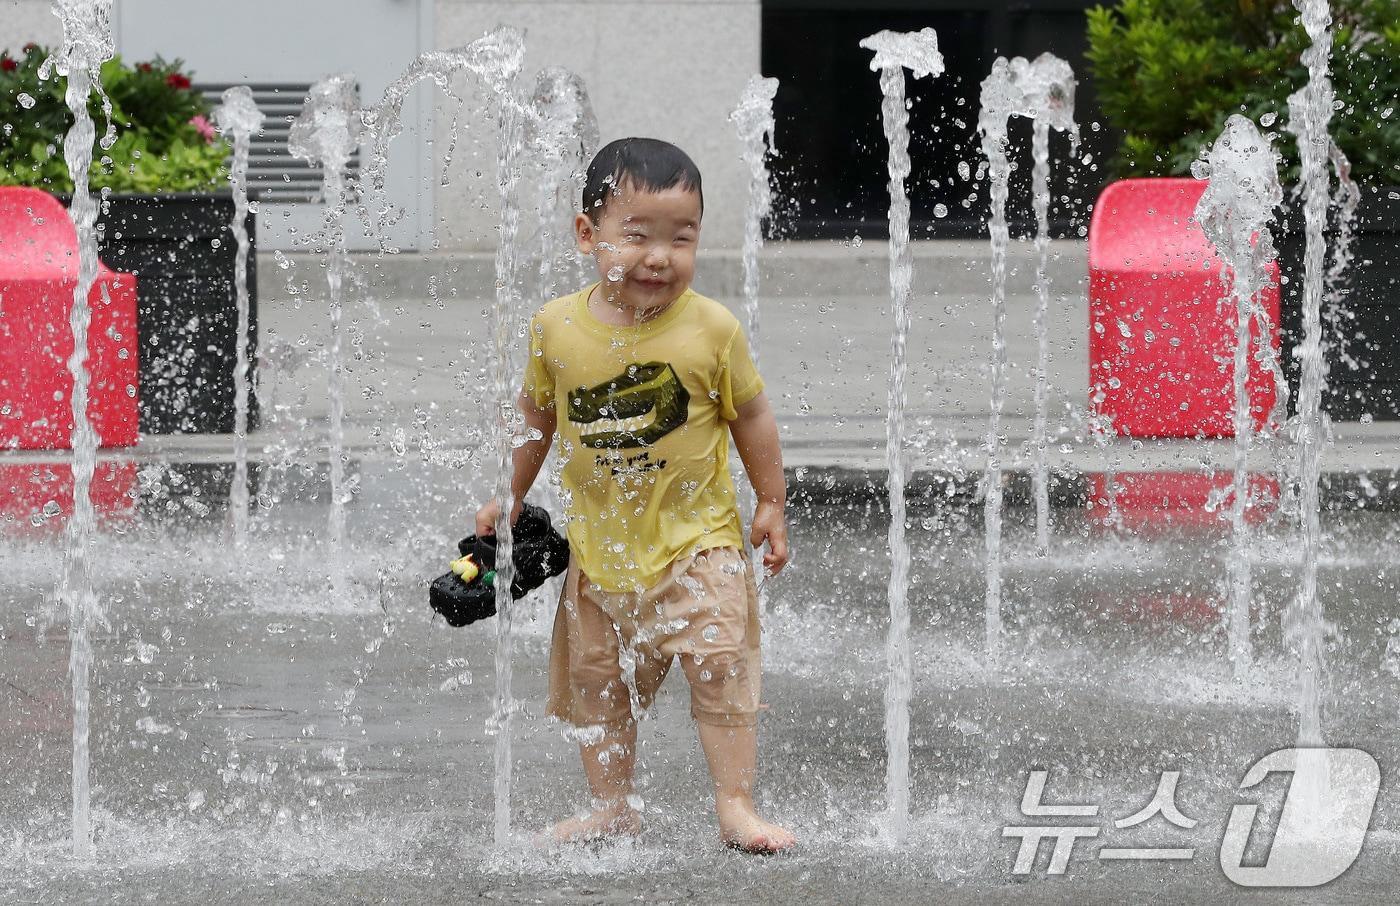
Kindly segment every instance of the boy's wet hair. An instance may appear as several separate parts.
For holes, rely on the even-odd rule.
[[[604,211],[614,189],[628,183],[638,191],[657,192],[677,187],[698,193],[703,214],[703,196],[700,170],[686,153],[671,143],[651,138],[632,137],[615,140],[603,147],[588,166],[583,196],[583,213],[593,219]]]

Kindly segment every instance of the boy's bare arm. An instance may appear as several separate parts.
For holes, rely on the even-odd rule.
[[[553,408],[539,409],[530,394],[522,390],[517,400],[517,406],[523,414],[527,434],[533,429],[537,429],[541,436],[538,440],[529,440],[512,450],[512,494],[514,501],[511,516],[512,525],[518,517],[523,500],[535,481],[551,447],[556,429],[556,414]],[[480,508],[476,517],[477,535],[489,535],[495,533],[495,523],[499,515],[499,508],[494,498]]]
[[[538,430],[541,436],[538,440],[529,440],[514,450],[512,460],[512,494],[517,501],[522,500],[532,486],[550,450],[556,429],[556,413],[554,408],[541,409],[537,407],[531,395],[522,390],[516,404],[524,416],[527,435],[534,429]]]
[[[750,531],[750,543],[757,549],[766,538],[770,550],[763,555],[763,563],[770,575],[776,575],[789,560],[784,514],[786,490],[781,451],[776,421],[765,393],[761,392],[736,410],[736,418],[729,423],[735,444],[758,499]]]

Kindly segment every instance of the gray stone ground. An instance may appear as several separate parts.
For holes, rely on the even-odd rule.
[[[1327,740],[1373,752],[1384,774],[1365,850],[1346,875],[1321,890],[1260,892],[1234,887],[1217,866],[1221,834],[1232,804],[1262,801],[1261,827],[1278,814],[1283,780],[1268,781],[1257,799],[1237,788],[1247,766],[1296,736],[1294,676],[1281,625],[1296,582],[1297,550],[1285,512],[1262,524],[1254,550],[1253,671],[1233,681],[1220,622],[1229,541],[1216,525],[1149,520],[1127,535],[1106,531],[1083,508],[1085,474],[1115,469],[1199,470],[1225,461],[1220,444],[1119,445],[1105,455],[1082,437],[1084,301],[1072,293],[1055,328],[1056,503],[1052,556],[1034,557],[1018,489],[1007,532],[1004,656],[985,656],[981,510],[973,497],[984,404],[985,263],[971,244],[921,247],[910,384],[914,467],[957,479],[952,486],[916,473],[911,515],[913,645],[912,828],[904,844],[883,837],[887,517],[869,471],[882,461],[888,313],[880,249],[776,248],[760,348],[794,483],[793,564],[766,591],[762,806],[801,835],[798,853],[770,860],[741,857],[718,847],[683,680],[671,679],[643,733],[642,784],[648,827],[639,843],[539,852],[528,834],[581,804],[583,788],[575,748],[540,716],[549,594],[524,601],[515,661],[514,842],[492,844],[494,621],[454,631],[431,619],[423,595],[482,496],[490,474],[477,425],[481,356],[485,324],[476,262],[439,260],[378,274],[379,310],[355,303],[360,357],[352,364],[349,598],[335,599],[326,577],[321,307],[263,290],[266,425],[254,440],[257,500],[252,547],[242,556],[227,545],[228,438],[152,440],[134,453],[140,497],[133,512],[111,516],[98,544],[106,622],[95,642],[93,772],[99,860],[76,866],[66,855],[70,742],[66,626],[51,606],[62,553],[55,520],[6,522],[0,550],[0,902],[632,902],[1221,902],[1262,897],[1294,903],[1388,900],[1400,826],[1390,775],[1400,691],[1392,637],[1400,532],[1388,507],[1396,447],[1386,426],[1338,430],[1320,586],[1330,623],[1324,696]],[[1066,876],[1047,876],[1045,851],[1028,877],[1011,874],[1015,843],[1002,837],[1033,768],[1050,770],[1049,800],[1101,804],[1100,839],[1079,844]],[[1162,770],[1180,770],[1179,807],[1200,823],[1187,832],[1156,819],[1132,832],[1112,825],[1148,802]],[[1194,846],[1189,863],[1108,863],[1094,858],[1101,846]],[[1030,284],[1021,250],[1011,347],[1020,381],[1029,360]],[[1059,244],[1056,284],[1069,287],[1083,266],[1082,245]],[[1028,390],[1013,391],[1012,445],[1025,436]],[[322,272],[304,257],[288,270],[311,283]],[[438,301],[415,289],[439,267]],[[265,258],[264,287],[286,274]],[[10,454],[0,464],[22,466],[40,458]],[[732,273],[717,269],[714,285],[732,288]]]

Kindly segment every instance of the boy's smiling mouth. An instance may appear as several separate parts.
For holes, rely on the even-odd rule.
[[[624,448],[650,445],[686,422],[690,397],[671,365],[662,361],[628,366],[626,371],[591,388],[578,388],[569,396],[568,417],[573,422],[590,426],[590,432],[581,434],[580,442],[591,448]]]

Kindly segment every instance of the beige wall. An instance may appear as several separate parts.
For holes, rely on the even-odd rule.
[[[629,135],[647,135],[674,142],[692,155],[703,174],[706,202],[702,241],[708,247],[735,247],[740,244],[747,185],[733,128],[727,119],[749,77],[759,71],[760,6],[757,0],[705,0],[699,3],[658,0],[526,0],[490,3],[437,0],[434,42],[440,49],[467,43],[500,23],[525,30],[527,51],[524,79],[528,86],[543,66],[561,65],[581,75],[588,86],[604,142]],[[491,126],[479,116],[465,116],[469,133],[461,138],[448,174],[451,184],[436,191],[437,236],[444,247],[490,247],[494,242],[494,137]],[[450,107],[440,107],[436,127],[439,172],[451,120]],[[481,98],[468,90],[469,107],[480,110]]]

